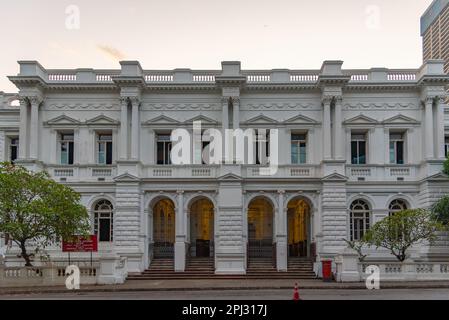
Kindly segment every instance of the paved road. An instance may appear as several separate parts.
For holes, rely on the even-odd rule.
[[[8,300],[13,299],[35,299],[39,300],[43,299],[60,300],[96,300],[100,299],[117,300],[182,300],[186,299],[193,300],[292,300],[292,290],[238,290],[236,291],[175,291],[129,292],[80,293],[52,294],[38,294],[16,295],[0,296],[0,300],[4,299]],[[394,300],[398,299],[403,300],[449,300],[449,289],[390,289],[373,291],[363,290],[302,290],[300,293],[302,299],[307,300]]]

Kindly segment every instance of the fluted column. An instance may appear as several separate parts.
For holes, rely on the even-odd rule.
[[[20,122],[19,143],[19,158],[22,159],[26,159],[27,157],[27,148],[28,144],[27,140],[28,132],[28,103],[27,99],[21,99],[20,102]]]
[[[177,190],[177,199],[175,223],[175,244],[174,248],[175,260],[175,272],[182,272],[185,270],[186,254],[187,254],[186,247],[186,215],[184,212],[184,190]]]
[[[284,206],[285,190],[278,190],[278,209],[276,223],[276,263],[278,271],[287,271],[288,254],[287,223],[287,213]]]
[[[120,160],[124,160],[128,158],[128,98],[122,98],[121,101],[121,115],[120,136]]]
[[[223,97],[222,100],[222,121],[223,137],[225,133],[225,130],[229,128],[229,98],[227,97]]]
[[[131,157],[134,161],[139,159],[139,148],[140,144],[139,139],[139,105],[140,103],[138,99],[131,99],[132,109],[132,115],[131,136]]]
[[[427,97],[424,102],[425,106],[425,157],[426,159],[430,159],[434,158],[434,148],[433,125],[433,104],[434,98],[433,98]]]
[[[327,97],[323,99],[323,154],[324,160],[328,160],[332,158],[331,136],[331,115],[330,108],[332,99],[328,97]]]
[[[337,97],[335,103],[335,115],[333,128],[334,130],[333,134],[334,136],[334,152],[335,150],[334,158],[338,160],[340,160],[344,159],[343,154],[343,148],[342,137],[343,133],[342,128],[342,99],[341,97]]]
[[[33,159],[38,159],[39,145],[39,135],[38,137],[39,129],[39,123],[38,116],[39,106],[41,102],[42,101],[35,97],[31,98],[30,99],[31,110],[30,123],[30,158]]]
[[[233,98],[233,129],[238,129],[240,126],[240,99],[238,98]]]
[[[439,97],[436,101],[436,105],[437,127],[437,131],[436,135],[437,139],[437,153],[436,151],[437,158],[441,159],[445,159],[446,158],[445,151],[445,128],[444,113],[444,109],[445,97]]]

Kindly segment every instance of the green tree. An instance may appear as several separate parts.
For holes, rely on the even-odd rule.
[[[449,196],[445,196],[442,198],[433,205],[431,209],[434,216],[436,220],[447,226],[449,225]]]
[[[447,175],[449,175],[449,158],[447,158],[443,164],[443,168],[442,172]]]
[[[63,239],[69,239],[74,235],[88,235],[89,229],[89,220],[87,210],[80,202],[80,195],[69,187],[59,184],[52,180],[46,172],[31,172],[22,167],[7,163],[0,163],[0,233],[5,233],[20,247],[21,257],[25,260],[26,266],[32,266],[31,261],[33,254],[28,252],[26,246],[28,241],[32,241],[37,250],[52,244],[58,244]]]
[[[419,242],[426,241],[434,243],[437,231],[443,230],[443,226],[439,222],[435,221],[434,217],[430,211],[422,209],[415,209],[413,210],[404,210],[388,217],[375,224],[365,235],[363,241],[373,246],[387,248],[399,261],[403,262],[407,257],[407,252],[410,247]]]

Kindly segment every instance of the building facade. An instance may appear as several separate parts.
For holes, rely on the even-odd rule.
[[[242,70],[239,62],[223,62],[221,70],[176,69],[171,71],[143,70],[137,61],[123,61],[119,70],[48,70],[35,61],[20,61],[20,74],[8,78],[18,87],[18,94],[0,94],[0,160],[12,161],[33,170],[47,170],[55,180],[70,186],[80,193],[91,217],[93,233],[98,235],[100,251],[126,257],[128,272],[142,272],[157,258],[173,259],[176,272],[184,272],[187,260],[199,257],[213,257],[216,274],[245,274],[248,258],[271,257],[278,271],[287,271],[289,258],[296,257],[317,261],[334,257],[346,247],[345,240],[358,240],[376,222],[394,212],[406,208],[428,207],[443,195],[449,193],[449,181],[441,172],[445,154],[449,120],[445,112],[446,85],[449,81],[442,60],[428,60],[421,68],[414,70],[371,69],[367,70],[343,70],[341,61],[325,61],[320,70]],[[172,142],[170,136],[174,129],[185,129],[191,133],[199,120],[204,130],[249,129],[259,130],[253,162],[232,161],[218,164],[205,164],[200,152],[209,145],[206,140],[190,153],[188,164],[173,164],[171,157]],[[418,246],[413,255],[431,260],[439,253],[426,246]],[[261,169],[274,161],[277,152],[277,170],[266,175]],[[372,254],[388,258],[388,253],[373,250]],[[54,247],[52,254],[60,252]]]
[[[423,39],[423,57],[424,61],[431,59],[440,59],[445,60],[445,72],[449,74],[449,0],[434,0],[430,6],[426,11],[421,18],[421,35]]]

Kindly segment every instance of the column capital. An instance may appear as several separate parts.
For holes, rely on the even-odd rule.
[[[287,192],[284,190],[279,190],[276,192],[280,195],[283,195]]]
[[[178,190],[175,192],[179,195],[182,195],[186,192],[183,190]]]
[[[224,105],[224,103],[228,103],[230,102],[234,104],[235,103],[240,103],[240,97],[238,96],[222,96],[221,100]]]
[[[429,104],[433,104],[433,103],[437,97],[433,96],[424,96],[423,98],[422,96],[422,101],[424,106],[428,105]]]
[[[323,95],[321,101],[322,99],[322,102],[325,106],[326,104],[330,105],[334,97],[335,96],[329,95],[325,94],[327,95]]]
[[[334,96],[334,98],[336,105],[340,105],[340,107],[343,101],[343,97],[340,95],[336,96]]]
[[[45,99],[41,96],[37,95],[32,95],[34,96],[28,96],[21,98],[29,102],[31,106],[39,106],[44,100]]]

